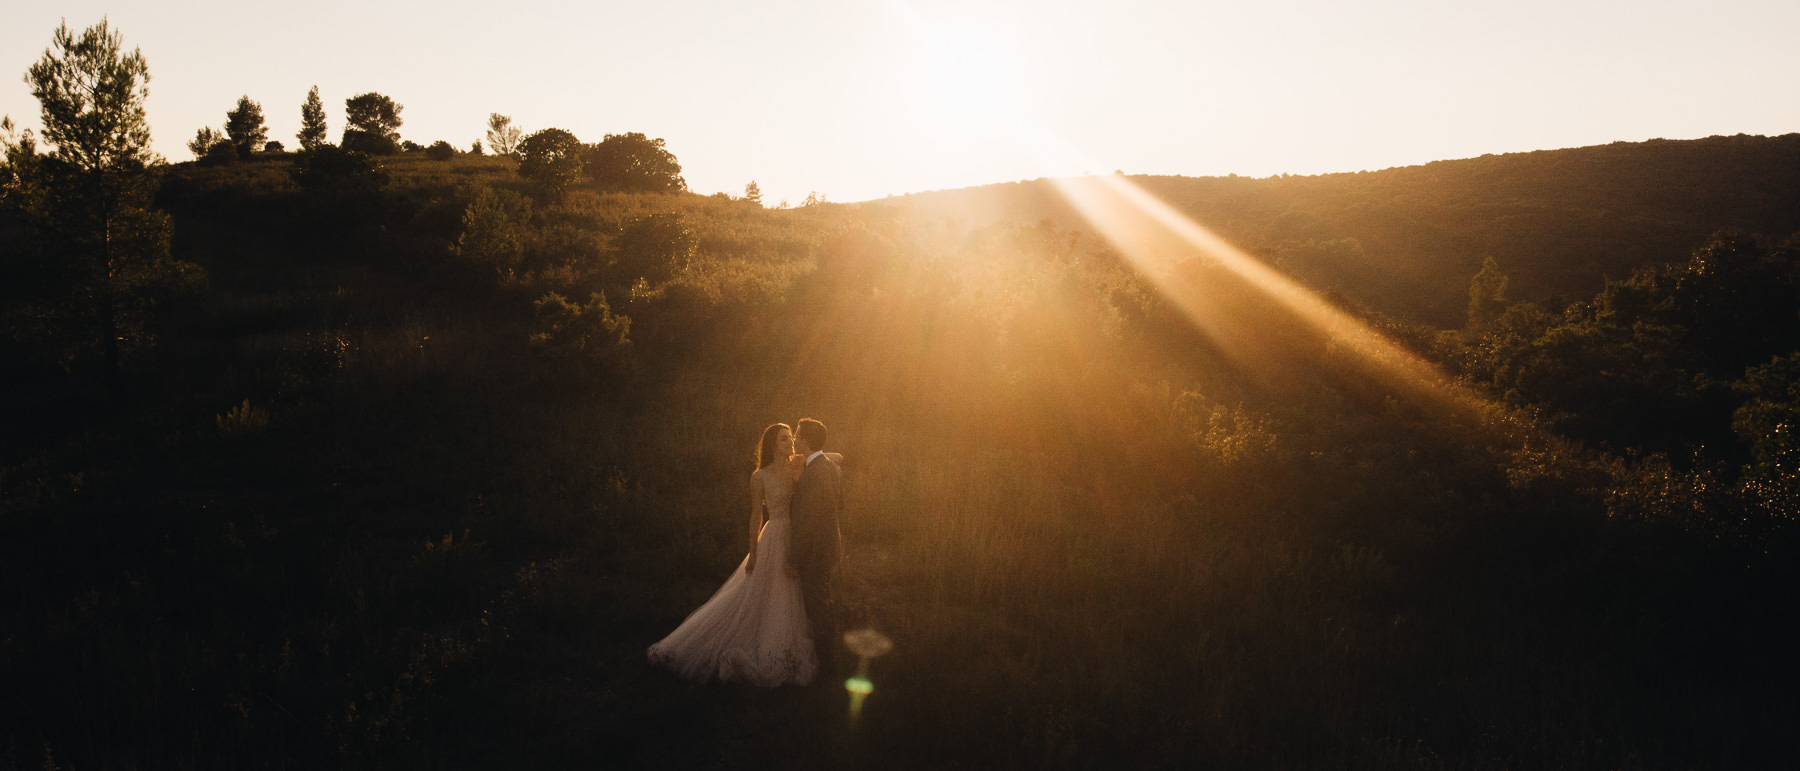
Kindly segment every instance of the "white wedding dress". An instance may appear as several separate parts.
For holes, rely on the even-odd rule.
[[[752,477],[763,486],[767,517],[756,546],[756,569],[746,573],[747,558],[706,603],[691,613],[675,631],[648,649],[649,662],[672,670],[684,679],[700,682],[714,679],[766,687],[809,684],[817,675],[818,663],[811,639],[799,582],[785,571],[790,539],[789,509],[795,484],[782,467],[775,465],[757,470]]]

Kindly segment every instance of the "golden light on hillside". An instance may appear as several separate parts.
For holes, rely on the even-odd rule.
[[[1253,365],[1271,353],[1231,330],[1243,330],[1247,322],[1214,302],[1220,288],[1195,281],[1193,271],[1183,271],[1184,264],[1196,258],[1207,261],[1240,286],[1251,288],[1325,339],[1329,346],[1350,352],[1393,384],[1427,390],[1440,397],[1460,396],[1459,390],[1439,370],[1203,226],[1118,173],[1056,179],[1057,188],[1082,216],[1175,306],[1225,353],[1239,362]],[[1091,168],[1093,164],[1078,151],[1045,132],[1025,126],[1019,137],[1051,169],[1077,163]]]

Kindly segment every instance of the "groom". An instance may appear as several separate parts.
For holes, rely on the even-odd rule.
[[[839,521],[843,498],[840,468],[823,454],[829,432],[821,422],[808,418],[797,422],[795,444],[797,453],[805,456],[805,468],[796,486],[790,509],[792,531],[788,570],[798,576],[822,675],[835,674],[836,624],[832,582],[834,571],[842,556]]]

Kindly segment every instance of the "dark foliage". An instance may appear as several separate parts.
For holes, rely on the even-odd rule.
[[[318,148],[264,163],[174,167],[157,200],[175,221],[173,254],[210,270],[212,290],[145,363],[137,406],[107,411],[54,369],[0,380],[0,548],[0,682],[0,763],[73,767],[801,767],[1774,768],[1794,765],[1783,729],[1800,718],[1786,604],[1799,584],[1780,506],[1795,499],[1791,425],[1800,400],[1794,342],[1775,310],[1793,284],[1791,247],[1730,238],[1552,308],[1503,278],[1532,268],[1499,252],[1474,324],[1464,322],[1478,258],[1460,275],[1453,332],[1424,331],[1366,312],[1377,325],[1422,350],[1441,344],[1487,384],[1511,361],[1595,376],[1675,404],[1708,382],[1730,392],[1722,423],[1748,447],[1741,471],[1611,440],[1583,447],[1520,409],[1403,386],[1218,262],[1194,258],[1153,276],[1098,239],[1051,220],[973,226],[886,204],[778,209],[694,195],[598,193],[577,182],[533,203],[510,158],[370,157]],[[743,554],[743,475],[758,430],[803,415],[824,418],[848,460],[842,617],[893,637],[858,723],[847,723],[840,671],[815,691],[686,686],[644,664],[642,650],[706,597]],[[347,179],[357,206],[324,218],[313,208]],[[1200,325],[1172,303],[1186,292],[1217,313]],[[1604,412],[1603,402],[1569,402],[1557,420]]]
[[[517,148],[521,159],[517,173],[547,195],[557,196],[570,186],[581,180],[585,163],[584,147],[574,135],[561,129],[549,128],[534,133],[524,139]]]
[[[267,141],[267,130],[260,105],[243,95],[233,110],[227,112],[225,128],[227,137],[236,148],[240,159],[247,160]]]
[[[602,142],[587,146],[585,152],[586,173],[602,191],[672,193],[686,191],[686,184],[681,175],[681,168],[674,155],[667,150],[663,138],[651,139],[641,133],[607,134]]]
[[[385,95],[371,92],[346,99],[346,127],[340,144],[345,149],[373,155],[390,155],[400,151],[400,136],[397,129],[403,124],[400,114],[404,108]]]

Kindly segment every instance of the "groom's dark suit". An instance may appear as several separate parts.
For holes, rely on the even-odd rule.
[[[789,559],[799,576],[807,616],[811,623],[815,647],[822,665],[831,663],[835,658],[836,638],[835,606],[832,594],[832,580],[834,571],[842,556],[839,516],[842,509],[841,469],[824,455],[819,455],[808,464],[797,484],[790,510],[792,525]]]

